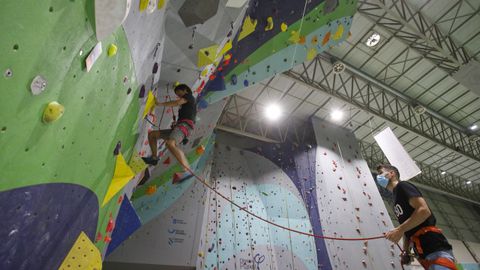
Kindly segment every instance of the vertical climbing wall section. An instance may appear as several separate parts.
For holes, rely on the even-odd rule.
[[[205,216],[197,269],[318,269],[318,265],[329,265],[328,258],[325,248],[319,252],[325,255],[320,263],[317,259],[317,246],[313,238],[293,233],[268,224],[245,213],[214,193],[210,192],[207,198],[207,208]],[[225,195],[241,206],[272,222],[301,231],[312,232],[312,226],[309,219],[309,214],[303,196],[287,173],[274,163],[260,154],[219,143],[215,149],[210,180],[217,191]]]
[[[325,234],[340,237],[366,237],[379,235],[393,228],[390,218],[365,160],[360,156],[357,141],[351,131],[317,119],[312,119],[317,143],[316,189],[320,220]],[[380,239],[367,242],[361,241],[348,242],[340,241],[327,241],[327,247],[331,262],[334,269],[400,269],[398,257],[400,252],[397,247],[384,239]]]
[[[92,250],[92,254],[98,255],[110,241],[112,225],[118,210],[120,193],[111,192],[109,199],[104,200],[114,177],[115,167],[124,168],[123,163],[117,161],[122,154],[128,160],[136,140],[136,122],[139,109],[138,88],[129,46],[123,28],[117,27],[99,41],[95,34],[95,1],[78,0],[74,1],[38,1],[4,2],[0,11],[2,39],[0,46],[0,69],[2,73],[0,80],[0,149],[0,201],[10,211],[0,211],[0,219],[2,223],[1,238],[8,243],[7,250],[1,250],[0,269],[58,269],[82,232],[90,239],[81,238],[82,246]],[[78,255],[67,263],[74,269],[86,266]],[[98,258],[93,258],[92,263],[98,263]],[[94,247],[85,246],[87,242]]]

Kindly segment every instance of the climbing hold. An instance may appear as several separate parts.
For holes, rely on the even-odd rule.
[[[302,35],[301,37],[300,35],[300,38],[298,42],[299,44],[304,45],[306,42],[306,37]]]
[[[288,28],[288,25],[286,23],[282,23],[281,26],[281,30],[282,32],[286,32]]]
[[[216,54],[217,51],[219,46],[218,45],[214,45],[212,46],[200,49],[198,52],[198,58],[197,65],[198,67],[202,67],[214,63],[217,55]]]
[[[318,41],[318,37],[317,36],[313,36],[311,40],[311,44],[313,45],[317,45]]]
[[[82,231],[75,242],[62,263],[58,269],[63,270],[97,269],[102,269],[102,260],[101,255],[99,251],[96,246],[92,243],[88,236]]]
[[[110,238],[112,237],[106,236],[105,236],[103,240],[105,243],[110,243],[112,239]]]
[[[316,56],[318,52],[317,51],[315,48],[310,48],[307,53],[307,55],[306,59],[309,61],[313,60]]]
[[[8,78],[13,76],[13,74],[12,70],[8,68],[4,73],[4,76]]]
[[[205,147],[203,145],[199,145],[196,149],[196,154],[198,155],[202,155],[205,151]]]
[[[231,83],[232,85],[236,85],[237,83],[237,77],[234,73],[231,77]]]
[[[246,88],[249,84],[249,81],[248,80],[244,80],[244,85]]]
[[[201,98],[203,99],[199,99],[197,102],[197,105],[199,109],[204,109],[208,107],[208,103],[205,99]]]
[[[199,257],[203,258],[204,256],[203,252],[199,252],[198,255]]]
[[[102,204],[102,208],[106,204],[132,179],[135,175],[132,170],[127,164],[122,154],[120,152],[116,157],[115,168],[114,173],[112,179],[105,196]]]
[[[168,158],[164,160],[163,163],[165,165],[169,165],[171,162],[170,157],[166,157]]]
[[[344,28],[342,24],[340,24],[339,26],[338,24],[337,30],[333,36],[334,41],[335,40],[338,40],[343,36]]]
[[[121,141],[118,141],[114,150],[114,154],[115,156],[119,154],[120,153],[121,145]]]
[[[291,31],[290,34],[290,38],[288,40],[290,43],[295,44],[299,43],[300,39],[300,35],[299,32],[295,31]]]
[[[148,0],[140,0],[139,7],[140,12],[142,12],[146,10],[148,6],[150,1]]]
[[[46,89],[47,85],[47,80],[40,75],[37,75],[33,80],[30,87],[31,91],[33,95],[38,95],[40,94]]]
[[[273,19],[271,16],[267,18],[266,27],[265,26],[265,31],[269,31],[273,29],[274,26]]]
[[[328,42],[330,39],[331,33],[329,32],[328,31],[322,41],[322,46],[325,46]]]
[[[157,190],[157,186],[155,185],[150,185],[150,187],[149,185],[145,191],[146,196],[147,195],[151,195],[155,193]]]
[[[239,41],[246,37],[255,31],[258,22],[257,20],[253,20],[250,16],[247,15],[243,23],[241,32],[240,33],[237,41]]]
[[[158,0],[157,7],[157,9],[162,9],[165,4],[165,0]]]
[[[158,67],[159,67],[157,62],[155,62],[152,69],[152,74],[156,74],[158,71]]]
[[[174,87],[178,87],[176,86],[180,85],[180,83],[181,82],[177,81],[174,83]]]
[[[43,116],[43,122],[48,123],[54,122],[55,121],[62,117],[64,112],[64,106],[55,101],[51,101],[47,106],[44,111]]]
[[[110,233],[114,231],[113,230],[115,226],[115,224],[112,218],[110,217],[109,221],[106,228],[106,233]]]
[[[94,64],[101,54],[102,52],[102,43],[100,42],[98,42],[92,50],[88,56],[85,61],[86,65],[86,69],[88,73],[89,72]]]
[[[111,57],[115,55],[116,55],[117,51],[117,46],[114,44],[110,44],[108,49],[107,54],[110,58]]]
[[[155,105],[155,98],[151,90],[150,92],[149,90],[148,94],[147,99],[144,110],[142,118],[143,120],[147,115],[149,113],[154,109]]]
[[[219,53],[214,57],[217,58],[218,56],[222,56],[224,55],[229,51],[232,49],[233,45],[232,46],[232,41],[230,40],[228,40],[223,47]]]
[[[145,90],[145,85],[142,85],[139,92],[139,98],[144,98],[146,89]]]
[[[157,8],[157,1],[155,0],[150,0],[148,3],[147,9],[147,13],[150,14],[154,12]]]

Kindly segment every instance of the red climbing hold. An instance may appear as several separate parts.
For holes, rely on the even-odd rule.
[[[103,237],[103,236],[99,231],[96,238],[96,242],[101,241]]]
[[[110,218],[106,228],[106,231],[107,233],[112,232],[115,226],[114,222],[112,218]]]
[[[170,157],[169,157],[163,161],[163,164],[168,165],[171,163]]]
[[[112,237],[106,236],[105,237],[103,241],[106,243],[110,243],[112,239],[110,238]]]

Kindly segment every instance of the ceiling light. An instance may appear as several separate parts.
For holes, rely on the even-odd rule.
[[[443,171],[442,170],[441,175],[445,175],[446,173],[447,172]]]
[[[466,182],[467,185],[469,185],[473,182],[469,180],[469,181]]]
[[[380,34],[379,34],[375,32],[371,34],[371,36],[367,39],[366,44],[368,47],[372,47],[376,46],[379,42],[381,38]]]
[[[282,113],[280,106],[277,104],[269,104],[265,109],[265,117],[270,120],[272,121],[276,121],[277,120],[281,117]]]
[[[332,119],[332,120],[337,121],[339,121],[343,119],[343,112],[337,109],[336,109],[332,111],[330,115]]]
[[[476,124],[474,124],[470,126],[469,129],[473,131],[478,129],[478,125]]]

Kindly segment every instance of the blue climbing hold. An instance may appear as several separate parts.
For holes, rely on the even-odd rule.
[[[244,85],[246,88],[249,84],[248,80],[244,80]]]

